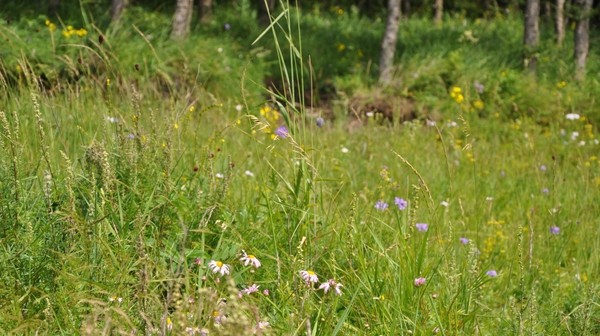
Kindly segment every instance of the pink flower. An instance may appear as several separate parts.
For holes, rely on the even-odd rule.
[[[329,290],[333,288],[333,289],[338,296],[342,295],[341,288],[343,285],[337,282],[333,279],[330,279],[326,282],[322,283],[319,287],[319,289],[323,289],[324,293],[327,294]]]
[[[421,277],[414,279],[414,285],[415,287],[419,287],[425,285],[426,281],[426,278],[422,277]]]
[[[254,284],[253,285],[249,287],[242,290],[242,291],[244,294],[249,295],[253,293],[255,293],[259,291],[258,288],[261,286]]]

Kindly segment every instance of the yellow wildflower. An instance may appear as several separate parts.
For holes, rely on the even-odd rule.
[[[76,29],[75,34],[78,35],[79,37],[83,37],[87,35],[87,30],[83,28],[81,28],[77,30]]]
[[[485,106],[484,102],[482,100],[478,99],[473,102],[473,107],[477,110],[483,110]]]
[[[456,86],[455,86],[451,88],[450,96],[459,104],[463,102],[464,98],[463,93],[462,95],[462,90],[460,87]]]

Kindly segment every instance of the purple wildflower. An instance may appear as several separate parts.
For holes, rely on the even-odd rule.
[[[386,210],[388,208],[388,204],[382,200],[380,200],[376,202],[375,207],[377,210],[382,211]]]
[[[460,240],[459,241],[463,244],[465,245],[469,243],[471,241],[468,238],[462,237],[458,239]]]
[[[550,227],[550,233],[554,235],[558,235],[560,232],[560,228],[557,226],[554,225]]]
[[[321,127],[324,126],[325,122],[323,118],[322,117],[318,117],[316,120],[316,125],[317,127]]]
[[[274,134],[280,138],[285,138],[289,135],[289,131],[287,127],[285,125],[281,125],[275,130]]]
[[[543,172],[547,171],[547,166],[543,164],[541,165],[540,165],[539,169],[541,169],[539,170]]]
[[[404,199],[399,197],[395,197],[394,203],[396,204],[400,211],[401,210],[405,210],[408,204],[408,202]]]
[[[543,194],[548,194],[549,193],[549,189],[547,188],[543,188],[542,191]]]
[[[490,277],[497,277],[498,275],[497,271],[495,270],[489,270],[486,272],[486,276],[487,275]]]
[[[415,225],[418,231],[422,232],[426,232],[428,229],[428,224],[424,223],[416,223],[416,225]]]
[[[480,94],[482,94],[483,93],[485,88],[483,84],[476,80],[473,84],[476,91],[477,92]]]
[[[225,23],[224,25],[224,29],[226,30],[230,30],[231,29],[231,25],[229,23]]]

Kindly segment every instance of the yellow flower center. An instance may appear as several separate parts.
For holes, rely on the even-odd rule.
[[[221,268],[223,265],[224,264],[220,261],[218,261],[215,263],[217,267]]]
[[[257,258],[253,255],[248,255],[247,258],[253,260]]]
[[[309,276],[314,276],[315,274],[316,273],[310,270],[308,270],[307,273]]]

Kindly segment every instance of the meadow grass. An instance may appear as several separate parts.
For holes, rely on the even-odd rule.
[[[484,42],[459,42],[465,30],[458,20],[432,35],[424,19],[412,19],[401,40],[408,46],[400,56],[399,87],[419,103],[419,120],[387,125],[371,120],[350,132],[346,112],[319,127],[310,115],[318,113],[289,99],[267,105],[260,87],[260,75],[282,69],[284,79],[300,98],[311,69],[302,60],[311,53],[314,81],[329,77],[346,90],[355,89],[356,78],[370,78],[368,61],[350,76],[335,66],[356,63],[358,55],[339,57],[351,47],[328,43],[334,52],[320,59],[312,55],[311,44],[317,40],[291,10],[256,43],[233,36],[210,39],[201,36],[175,46],[147,27],[105,34],[108,40],[102,44],[91,38],[57,53],[42,40],[48,58],[36,59],[27,47],[3,61],[2,153],[0,157],[0,221],[5,225],[0,237],[0,329],[12,334],[207,334],[218,335],[273,334],[282,335],[511,334],[591,335],[600,333],[598,232],[600,169],[594,110],[579,110],[578,106],[593,106],[594,81],[561,84],[560,64],[536,80],[519,72],[511,55],[471,62],[491,52]],[[83,79],[74,83],[48,73],[56,88],[42,89],[31,73],[43,65],[55,71],[73,64]],[[336,12],[324,19],[308,13],[305,22],[326,23],[350,34],[350,24],[369,26],[360,16]],[[500,19],[481,29],[489,35],[516,28]],[[425,38],[456,41],[445,44],[416,45]],[[318,73],[319,64],[333,64],[328,75]],[[22,28],[1,27],[5,37]],[[486,84],[481,94],[472,83],[476,80]],[[260,266],[239,260],[245,257],[260,260]],[[275,135],[280,125],[287,125],[288,132]],[[564,118],[568,112],[579,112],[578,118]],[[497,52],[518,53],[509,47]],[[547,92],[541,100],[533,92]],[[77,56],[86,60],[80,69]],[[332,286],[326,293],[321,284]]]

